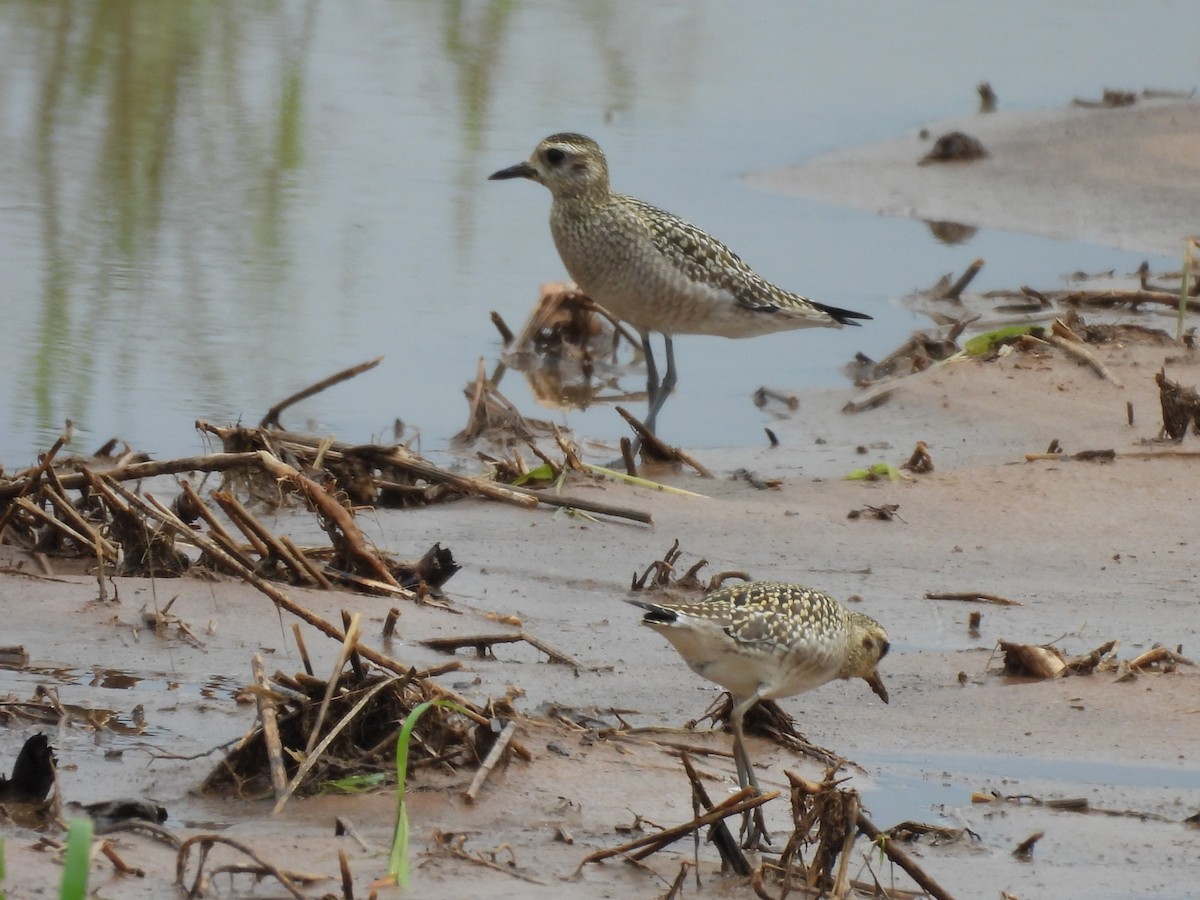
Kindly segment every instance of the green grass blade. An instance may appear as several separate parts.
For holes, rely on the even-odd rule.
[[[74,819],[69,825],[66,856],[59,900],[86,900],[87,887],[94,822],[89,818]]]
[[[396,745],[397,799],[397,809],[392,846],[389,861],[388,874],[401,889],[407,888],[409,878],[408,847],[409,824],[404,796],[407,777],[408,758],[412,732],[418,720],[430,708],[436,706],[449,708],[468,716],[472,713],[448,698],[419,703],[405,719]]]

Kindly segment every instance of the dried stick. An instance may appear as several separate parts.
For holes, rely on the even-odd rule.
[[[958,279],[943,296],[944,298],[951,299],[958,301],[963,291],[976,276],[985,264],[985,262],[982,258],[978,258],[969,265]]]
[[[136,480],[158,476],[198,471],[213,472],[243,467],[256,461],[258,452],[224,453],[121,465],[105,470],[93,470],[114,481]],[[36,479],[37,472],[22,479],[0,487],[0,502],[25,493]],[[78,490],[87,484],[87,475],[83,470],[58,476],[63,489]]]
[[[1150,649],[1130,660],[1128,664],[1130,669],[1138,669],[1150,665],[1168,661],[1175,664],[1191,666],[1196,664],[1191,660],[1162,646]]]
[[[184,481],[182,487],[184,495],[208,525],[211,537],[219,542],[228,554],[238,560],[241,565],[250,570],[254,570],[254,564],[250,558],[243,553],[240,547],[196,491],[190,482]]]
[[[116,559],[116,550],[109,545],[107,553],[98,540],[99,536],[88,533],[81,534],[76,528],[56,517],[25,497],[19,497],[13,503],[11,508],[17,508],[34,517],[48,526],[57,530],[78,544],[80,548],[91,551],[92,555],[102,558]]]
[[[297,771],[282,794],[278,794],[272,814],[279,813],[330,744],[354,719],[376,694],[388,687],[399,683],[405,683],[407,679],[390,677],[373,685],[336,724],[322,740],[306,754]]]
[[[858,827],[872,842],[881,847],[883,851],[895,864],[899,866],[928,894],[936,900],[953,900],[952,896],[930,876],[906,853],[898,846],[898,842],[890,839],[874,825],[861,810],[857,813],[856,822]]]
[[[71,424],[68,419],[66,430],[56,440],[48,452],[44,455],[36,468],[24,478],[0,489],[0,500],[23,496],[36,487],[43,473],[49,471],[58,452],[69,439]],[[0,513],[0,541],[13,514],[14,508],[10,506]]]
[[[130,866],[120,856],[109,840],[104,840],[99,843],[99,850],[112,864],[117,873],[123,875],[131,875],[135,877],[141,878],[145,877],[145,873],[142,869]]]
[[[552,494],[527,488],[523,486],[507,485],[507,490],[535,498],[539,502],[545,505],[560,508],[575,509],[634,521],[645,524],[652,524],[651,514],[640,510],[569,496]]]
[[[617,406],[616,410],[626,421],[638,437],[644,453],[648,453],[652,457],[669,461],[673,460],[678,461],[691,467],[703,478],[713,478],[712,472],[689,454],[681,449],[667,444],[647,429],[643,423],[622,407]]]
[[[53,469],[48,469],[45,475],[49,483],[43,488],[42,495],[49,498],[60,516],[64,517],[74,528],[89,537],[98,555],[115,560],[118,554],[115,546],[102,536],[98,530],[82,516],[66,496]]]
[[[261,654],[255,653],[252,658],[252,674],[257,687],[255,697],[268,759],[273,792],[277,800],[282,800],[286,789],[287,781],[283,758],[283,753],[274,702],[271,697],[273,693],[266,675]]]
[[[372,369],[380,363],[384,357],[380,356],[374,359],[338,372],[286,398],[270,408],[260,422],[259,428],[276,427],[282,428],[278,417],[287,407],[314,395],[326,389]]]
[[[743,850],[730,831],[726,823],[723,819],[713,825],[710,839],[717,847],[720,856],[735,874],[746,876],[750,875],[752,870]],[[711,810],[714,806],[701,780],[692,763],[688,751],[683,751],[680,757],[692,787],[693,793],[705,810]]]
[[[243,567],[214,541],[192,530],[166,505],[150,494],[145,500],[113,481],[107,485],[147,515],[179,533],[188,535],[197,546],[223,563],[254,587],[266,595],[280,608],[296,616],[335,640],[343,641],[346,635],[333,624],[293,601],[287,594],[249,569]],[[396,661],[360,643],[356,649],[359,654],[377,666],[408,679],[425,679],[461,668],[461,663],[453,661],[419,671],[412,667],[406,668]],[[473,711],[470,702],[450,689],[429,681],[428,687],[431,691],[450,698],[463,707],[462,714],[478,724],[490,724],[488,717]],[[533,758],[528,749],[514,740],[512,749],[527,760]]]
[[[1111,305],[1120,303],[1134,305],[1145,303],[1169,306],[1173,309],[1178,309],[1180,304],[1179,294],[1162,291],[1135,289],[1131,290],[1113,289],[1090,291],[1057,291],[1047,292],[1047,296],[1063,304],[1082,305]],[[1200,310],[1200,303],[1188,301],[1187,308],[1193,311]]]
[[[497,644],[523,642],[529,644],[547,655],[552,663],[558,663],[568,665],[585,671],[590,668],[574,658],[524,631],[513,634],[478,635],[426,639],[418,642],[425,646],[443,652],[451,652],[466,647],[472,647],[479,651]]]
[[[336,544],[340,543],[347,554],[380,580],[394,586],[399,586],[394,577],[380,558],[366,547],[366,539],[354,519],[350,511],[314,481],[265,450],[257,453],[262,468],[277,478],[289,480],[302,491],[308,501],[324,519],[324,527]]]
[[[307,579],[315,583],[322,589],[332,589],[332,583],[324,574],[287,535],[279,536],[280,543],[286,548],[292,560],[303,569]]]
[[[1021,602],[986,592],[937,592],[927,591],[924,595],[924,599],[937,600],[948,600],[970,602],[985,602],[1007,606],[1022,606]]]
[[[470,803],[474,803],[485,782],[510,745],[516,731],[516,721],[509,721],[495,741],[491,749],[473,778],[469,787],[463,796]]]
[[[553,495],[519,486],[498,484],[487,479],[462,475],[438,467],[403,447],[355,446],[333,441],[326,451],[326,459],[344,460],[351,455],[380,467],[394,467],[432,483],[445,483],[466,495],[479,496],[531,509],[541,503],[548,506],[571,508],[647,523],[651,522],[650,515],[641,511],[560,495]],[[265,437],[299,452],[314,450],[311,436],[291,432],[270,432]],[[236,430],[216,427],[201,420],[196,423],[197,429],[214,434],[223,440]]]
[[[213,540],[192,530],[164,504],[149,494],[145,500],[116,483],[109,483],[110,487],[147,515],[187,537],[203,550],[226,565],[233,572],[270,598],[278,607],[294,615],[333,639],[343,642],[345,635],[341,629],[292,600],[279,588],[259,576],[251,569],[245,568]],[[359,652],[372,663],[386,670],[402,676],[410,675],[410,668],[365,646],[359,646]],[[461,668],[461,664],[451,663],[437,668],[441,672]],[[480,715],[476,720],[482,724],[489,720]]]
[[[348,658],[351,656],[361,632],[360,626],[362,614],[355,612],[346,628],[346,635],[341,644],[338,655],[331,670],[331,674],[326,683],[326,688],[314,723],[310,730],[305,750],[306,757],[310,757],[318,738],[334,694],[338,688],[340,675]],[[345,612],[342,619],[345,623]]]
[[[880,831],[860,809],[856,816],[856,826],[868,839],[881,848],[890,859],[899,866],[927,893],[936,900],[952,900],[951,896],[935,881],[907,854],[898,846],[898,842],[890,839],[885,833]],[[789,772],[789,780],[806,793],[815,795],[824,790],[824,785],[808,780]]]
[[[740,790],[705,814],[687,823],[644,836],[613,848],[597,851],[584,858],[579,865],[579,870],[585,864],[628,854],[633,851],[641,851],[631,858],[640,859],[699,829],[725,818],[752,810],[778,797],[778,790],[760,795],[751,785]]]
[[[265,560],[272,555],[274,548],[274,539],[270,532],[255,519],[238,499],[227,491],[212,491],[212,498],[220,506],[227,516],[246,538],[251,548],[261,559]]]
[[[274,877],[296,900],[305,900],[305,896],[282,870],[267,862],[246,845],[233,839],[215,834],[203,834],[190,837],[182,843],[177,854],[176,869],[176,884],[185,891],[185,896],[190,899],[202,896],[206,882],[203,871],[204,863],[213,845],[220,843],[231,847],[249,857],[258,865],[260,871]],[[196,878],[189,889],[184,883],[190,851],[193,844],[199,845]]]
[[[1038,461],[1042,460],[1059,461],[1093,461],[1110,462],[1116,459],[1118,455],[1114,449],[1103,449],[1101,450],[1084,450],[1073,454],[1058,452],[1028,453],[1024,457],[1026,461]],[[1168,454],[1148,454],[1152,456]],[[1134,454],[1121,454],[1129,457]]]
[[[1118,388],[1124,388],[1123,383],[1110,371],[1106,365],[1102,362],[1083,345],[1074,341],[1067,339],[1056,333],[1046,335],[1046,340],[1063,351],[1090,366],[1104,379],[1112,383]]]

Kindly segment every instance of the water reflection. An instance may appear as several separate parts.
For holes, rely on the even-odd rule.
[[[204,380],[220,375],[220,353],[206,343],[223,329],[213,324],[211,267],[216,263],[237,281],[275,282],[288,264],[282,233],[289,179],[302,160],[303,75],[315,4],[299,7],[294,21],[281,11],[237,4],[132,2],[64,2],[9,4],[3,34],[4,56],[15,73],[5,101],[27,100],[34,114],[26,130],[18,122],[5,125],[7,147],[26,148],[32,204],[23,212],[26,226],[37,222],[37,248],[25,245],[22,264],[42,271],[31,341],[19,348],[20,394],[33,397],[33,426],[45,435],[61,429],[63,413],[94,425],[104,370],[121,389],[136,393],[145,368],[141,358],[182,350],[177,378]],[[161,344],[162,318],[189,337]],[[248,72],[250,58],[267,71]],[[261,39],[275,31],[271,47]]]
[[[927,221],[926,224],[934,238],[944,244],[951,245],[964,244],[974,237],[978,230],[976,227],[952,221]]]

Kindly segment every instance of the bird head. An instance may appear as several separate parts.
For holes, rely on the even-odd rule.
[[[489,180],[502,180],[516,178],[526,178],[546,186],[555,198],[570,198],[593,193],[607,193],[609,189],[608,173],[606,159],[598,144],[587,136],[571,133],[560,133],[545,138],[536,147],[528,160],[498,171],[489,176]]]
[[[888,652],[890,645],[887,633],[879,623],[868,616],[852,611],[849,615],[852,628],[851,644],[845,665],[840,674],[842,678],[858,677],[863,679],[883,702],[887,703],[889,698],[886,688],[878,671],[878,664]]]

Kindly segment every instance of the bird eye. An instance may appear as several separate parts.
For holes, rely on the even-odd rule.
[[[872,650],[874,647],[874,640],[869,637],[865,637],[862,642],[864,649],[868,650]]]
[[[564,151],[558,148],[551,148],[546,151],[545,156],[548,163],[553,166],[556,166],[562,162],[565,156]]]

